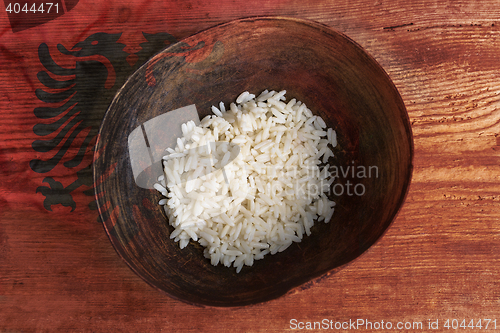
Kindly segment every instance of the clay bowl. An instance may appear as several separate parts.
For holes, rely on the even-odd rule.
[[[411,128],[404,104],[394,85],[379,64],[351,39],[321,24],[289,18],[265,17],[238,20],[203,31],[163,50],[131,76],[112,102],[103,120],[96,148],[94,171],[96,198],[105,229],[115,249],[132,270],[149,284],[175,298],[192,304],[223,307],[248,305],[275,299],[300,286],[337,270],[358,257],[379,239],[390,225],[404,201],[411,180],[413,149]],[[130,134],[146,122],[171,110],[194,104],[201,119],[210,113],[210,106],[223,101],[228,105],[243,91],[258,93],[265,89],[286,90],[288,99],[295,98],[303,102],[337,131],[339,145],[334,151],[338,170],[349,171],[334,183],[330,195],[337,204],[331,223],[316,223],[310,235],[281,253],[270,255],[237,273],[235,269],[212,265],[203,256],[203,248],[194,242],[182,250],[168,237],[173,229],[169,226],[163,209],[158,205],[161,195],[155,190],[139,187],[135,181],[128,144]],[[348,167],[371,169],[372,175],[352,174]],[[161,132],[155,141],[162,141]],[[168,135],[168,125],[164,132]]]

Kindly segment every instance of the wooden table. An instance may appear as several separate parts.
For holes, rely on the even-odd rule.
[[[32,12],[16,23],[13,33],[5,11],[0,14],[0,181],[0,332],[65,331],[130,332],[280,332],[311,328],[339,331],[385,331],[390,324],[395,331],[423,332],[433,328],[467,331],[480,331],[500,326],[500,20],[498,1],[393,0],[311,1],[188,1],[172,0],[163,2],[71,1],[60,2],[59,13],[46,22]],[[355,261],[316,284],[303,287],[273,302],[235,309],[201,308],[176,301],[150,287],[132,272],[117,255],[98,220],[93,200],[88,168],[91,163],[95,131],[110,99],[130,72],[151,55],[169,43],[222,22],[253,15],[282,15],[319,21],[348,35],[372,54],[386,70],[401,93],[411,120],[415,145],[414,174],[406,202],[394,222],[382,239]],[[71,113],[43,113],[40,108],[63,105],[64,93],[74,83],[79,105],[75,117],[61,118]],[[66,88],[53,83],[73,79]],[[61,131],[64,141],[50,143]],[[38,72],[45,72],[50,68],[53,81]],[[64,135],[65,125],[72,129]],[[49,105],[43,99],[58,102]]]

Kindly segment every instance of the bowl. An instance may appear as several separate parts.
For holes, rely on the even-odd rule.
[[[309,21],[279,17],[254,17],[229,22],[198,33],[161,51],[135,72],[118,92],[106,113],[97,140],[93,167],[96,198],[101,219],[111,242],[119,255],[135,273],[152,286],[181,301],[202,306],[228,307],[255,304],[275,299],[309,282],[317,281],[327,273],[336,272],[368,250],[387,230],[403,203],[411,180],[413,151],[412,133],[404,103],[393,83],[380,65],[357,44],[346,36],[324,25]],[[159,203],[162,194],[137,180],[154,172],[154,157],[148,163],[147,152],[152,146],[165,140],[178,125],[174,116],[151,136],[133,150],[129,146],[130,137],[149,131],[148,121],[173,114],[168,111],[195,109],[200,118],[212,113],[210,107],[222,101],[228,105],[242,92],[260,93],[263,89],[288,91],[286,96],[303,102],[337,132],[338,145],[334,150],[338,179],[330,188],[329,195],[337,204],[331,223],[316,222],[310,235],[281,253],[269,255],[236,273],[235,269],[213,265],[203,255],[203,248],[194,241],[182,250],[169,236],[173,229]],[[142,153],[145,160],[138,163],[134,156]]]

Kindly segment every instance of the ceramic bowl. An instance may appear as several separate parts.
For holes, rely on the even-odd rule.
[[[132,270],[149,284],[175,298],[192,304],[223,307],[248,305],[275,299],[308,282],[317,281],[327,273],[337,272],[342,266],[356,259],[379,239],[390,225],[404,201],[411,180],[413,149],[411,128],[404,103],[393,83],[378,63],[350,38],[322,24],[295,19],[275,17],[260,17],[234,21],[211,28],[168,47],[152,58],[128,79],[113,101],[103,120],[95,151],[94,174],[96,198],[105,229],[115,249]],[[134,152],[129,149],[130,134],[148,130],[147,122],[174,110],[193,104],[201,118],[211,113],[210,107],[222,101],[228,106],[243,90],[258,94],[265,89],[286,90],[288,99],[295,98],[303,102],[337,132],[338,144],[334,151],[337,170],[343,172],[332,186],[329,196],[337,203],[331,223],[315,223],[311,235],[281,253],[270,255],[237,273],[235,269],[212,265],[203,255],[203,248],[195,242],[182,249],[168,237],[173,230],[159,202],[161,193],[137,184],[138,172],[149,172],[149,162],[133,166]],[[167,125],[148,139],[161,144],[172,129]],[[144,142],[142,146],[145,152],[153,143]],[[359,173],[364,167],[365,175]]]

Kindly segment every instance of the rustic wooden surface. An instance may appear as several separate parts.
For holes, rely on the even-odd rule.
[[[373,322],[420,322],[424,325],[407,331],[428,331],[428,323],[438,320],[441,331],[447,319],[464,320],[495,319],[500,330],[500,80],[500,9],[496,0],[482,1],[421,0],[283,1],[175,1],[138,3],[80,1],[71,11],[48,23],[14,34],[9,27],[6,12],[0,13],[0,138],[0,332],[62,331],[273,332],[293,331],[295,322],[367,320]],[[263,304],[235,309],[198,308],[174,300],[153,289],[136,276],[118,257],[97,219],[97,212],[88,207],[89,199],[83,192],[90,187],[82,186],[73,192],[76,209],[55,204],[50,212],[44,206],[42,193],[35,193],[45,176],[32,171],[28,165],[35,156],[31,143],[38,138],[32,131],[37,120],[32,111],[42,104],[34,95],[35,89],[43,88],[35,75],[42,69],[37,52],[39,45],[45,41],[56,58],[57,44],[70,48],[94,32],[123,33],[120,39],[127,40],[125,52],[137,53],[144,38],[138,32],[158,33],[166,31],[179,39],[219,23],[251,15],[282,15],[314,20],[328,25],[348,35],[375,57],[388,73],[401,93],[411,119],[415,145],[414,174],[407,200],[395,221],[381,240],[357,260],[316,284],[291,293],[280,299]],[[73,181],[74,174],[68,173],[68,179],[58,178],[66,186]],[[59,54],[57,61],[63,65],[65,58]],[[362,325],[358,330],[371,331]]]

